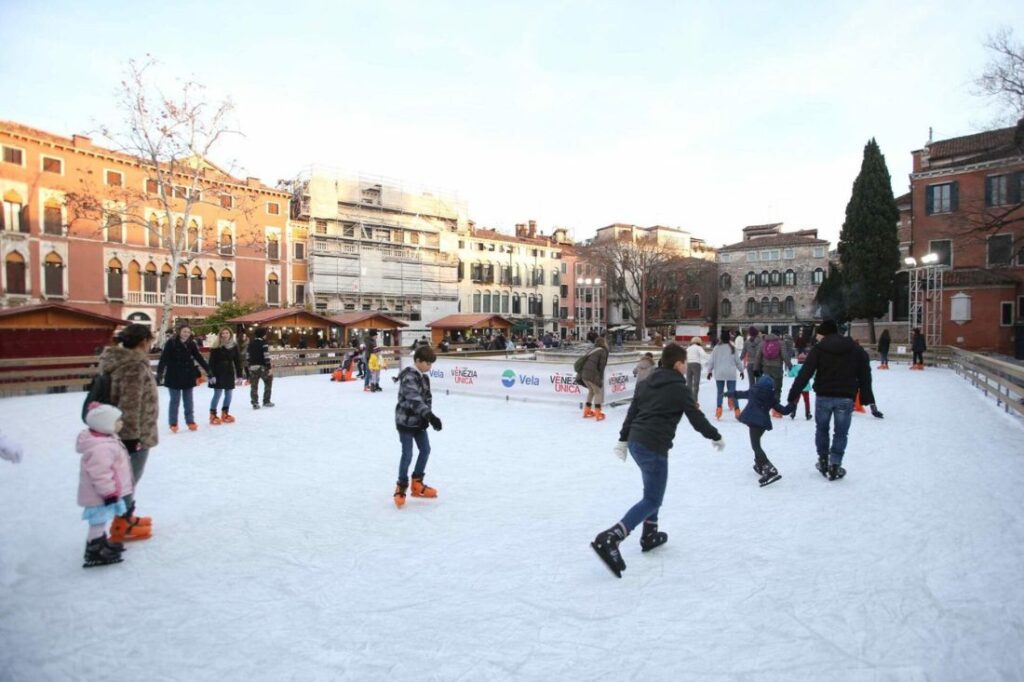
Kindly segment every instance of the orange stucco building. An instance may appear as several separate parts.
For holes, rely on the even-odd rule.
[[[152,170],[130,156],[95,145],[87,136],[66,138],[15,123],[0,121],[0,193],[4,207],[0,217],[1,307],[47,302],[60,302],[118,318],[158,325],[162,312],[162,295],[169,278],[175,279],[175,317],[201,318],[211,314],[219,302],[235,300],[285,306],[301,303],[305,296],[306,227],[289,221],[289,193],[263,185],[257,178],[237,179],[202,159],[199,191],[185,226],[182,214],[191,178],[185,174],[165,181],[176,228],[188,232],[188,261],[172,273],[170,253],[160,245],[160,235],[169,229]]]

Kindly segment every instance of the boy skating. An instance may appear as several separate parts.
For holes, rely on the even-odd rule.
[[[442,422],[432,411],[432,397],[430,388],[429,371],[437,356],[429,346],[423,345],[417,348],[413,355],[414,366],[407,367],[401,371],[398,377],[399,386],[395,417],[401,445],[401,455],[398,477],[394,494],[394,504],[400,509],[404,506],[409,485],[408,470],[412,460],[412,451],[414,441],[419,452],[412,474],[412,497],[437,498],[437,490],[424,483],[425,468],[430,454],[430,445],[427,430],[428,425],[438,432],[442,429]]]

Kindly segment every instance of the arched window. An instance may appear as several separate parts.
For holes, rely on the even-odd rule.
[[[149,293],[156,293],[158,285],[158,277],[156,267],[153,262],[150,262],[146,265],[143,277],[143,291]]]
[[[267,285],[267,304],[275,306],[280,304],[280,282],[276,273],[272,273],[268,276]]]
[[[193,252],[198,252],[200,248],[199,239],[199,228],[196,220],[191,220],[187,232],[187,242],[186,249]]]
[[[496,313],[500,313],[501,296],[499,292],[494,292],[492,295],[492,312]]]
[[[280,252],[279,239],[276,233],[267,234],[267,256],[268,260],[277,261],[280,257]]]
[[[3,210],[0,214],[0,229],[13,232],[29,233],[29,225],[23,213],[23,206],[24,202],[20,194],[13,190],[9,190],[3,194]]]
[[[106,218],[106,240],[110,242],[115,242],[120,243],[123,241],[122,220],[118,214],[114,213],[109,213]]]
[[[181,295],[188,295],[188,272],[184,265],[180,265],[178,269],[175,287],[176,294]]]
[[[816,268],[812,274],[812,284],[819,285],[823,283],[825,276],[824,270],[820,268]]]
[[[770,314],[777,315],[781,313],[781,304],[779,298],[775,297],[772,297],[770,303]]]
[[[770,314],[771,306],[769,297],[762,297],[760,304],[760,314],[765,315]]]
[[[136,260],[132,260],[128,266],[128,293],[136,292],[135,293],[141,292],[142,288],[142,273],[140,264]]]
[[[506,291],[506,293],[502,293],[501,312],[506,314],[509,313],[509,295]]]
[[[543,304],[544,298],[543,294],[538,294],[537,297],[533,314],[537,316],[543,316]]]
[[[726,318],[730,317],[732,313],[731,308],[731,303],[728,299],[724,299],[721,301],[720,308],[721,316]]]
[[[791,296],[787,296],[784,301],[784,315],[791,316],[795,315],[795,299]]]
[[[185,229],[183,218],[178,217],[175,222],[173,239],[176,245],[184,245]]]
[[[491,296],[489,291],[483,291],[482,294],[482,312],[487,313],[491,313]]]
[[[791,269],[787,269],[784,274],[784,278],[783,283],[787,286],[795,286],[796,282],[796,277],[795,272]]]
[[[770,275],[770,281],[772,286],[777,286],[781,285],[782,281],[782,277],[781,273],[777,270],[773,270]]]
[[[769,286],[769,276],[770,278],[769,271],[765,270],[760,273],[758,281],[759,286]]]
[[[231,270],[225,269],[221,272],[220,283],[220,302],[228,302],[232,300],[234,295],[233,288],[233,276]]]
[[[731,276],[727,273],[723,273],[720,277],[720,290],[727,290],[731,289]]]
[[[45,202],[43,212],[44,216],[43,229],[44,234],[59,235],[63,235],[63,219],[61,203],[57,199],[50,197]]]
[[[758,314],[758,306],[757,301],[753,298],[748,298],[746,305],[746,314],[749,316],[754,316]]]
[[[204,284],[204,296],[211,298],[215,298],[217,293],[217,281],[216,271],[212,268],[208,268],[205,275]]]
[[[751,271],[746,274],[746,286],[751,289],[757,285],[757,277],[755,272]]]
[[[481,294],[478,290],[473,293],[473,313],[480,313],[482,310],[481,298]]]
[[[123,300],[123,267],[121,262],[116,258],[112,258],[107,265],[107,296],[109,300]]]
[[[198,266],[194,266],[191,271],[190,286],[190,294],[194,297],[201,297],[203,293],[203,282],[204,284],[203,274],[201,270]],[[193,306],[199,303],[196,301],[191,301]]]
[[[50,252],[46,257],[44,261],[44,295],[50,297],[62,297],[65,295],[64,290],[64,266],[62,258],[55,252]]]
[[[521,314],[521,298],[519,293],[512,293],[512,307],[511,314]]]
[[[161,269],[159,292],[161,296],[166,292],[171,279],[172,273],[171,266],[166,262]]]
[[[13,251],[5,257],[6,293],[12,295],[24,295],[27,293],[26,276],[27,272],[25,259],[19,252]]]

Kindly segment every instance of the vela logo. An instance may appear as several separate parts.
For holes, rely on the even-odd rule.
[[[501,376],[501,383],[507,388],[512,388],[515,384],[516,374],[513,370],[509,369],[503,372]]]

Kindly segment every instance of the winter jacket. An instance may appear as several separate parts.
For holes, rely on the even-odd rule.
[[[104,498],[113,497],[120,498],[133,492],[132,472],[128,452],[118,437],[114,435],[102,434],[86,429],[78,434],[76,451],[81,454],[78,505],[85,507],[105,505]]]
[[[854,398],[859,388],[861,392],[861,403],[873,405],[874,401],[871,384],[870,367],[867,354],[849,338],[834,334],[829,334],[813,347],[808,354],[801,370],[792,385],[788,395],[788,402],[795,404],[813,374],[814,378],[813,389],[819,397],[831,397]]]
[[[604,381],[604,373],[608,358],[608,350],[602,347],[598,346],[589,352],[587,356],[580,374],[583,381],[601,385]]]
[[[712,374],[714,380],[736,381],[738,371],[742,374],[743,366],[740,360],[740,354],[727,342],[720,342],[714,347],[707,363],[707,371]]]
[[[397,403],[395,413],[396,429],[403,431],[418,431],[426,429],[429,424],[428,419],[432,411],[432,397],[429,376],[412,365],[403,369],[399,375],[399,386]]]
[[[787,370],[791,365],[792,361],[796,356],[795,343],[792,337],[788,334],[784,334],[782,338],[783,348],[783,356],[787,361]]]
[[[767,369],[777,369],[780,376],[783,365],[788,369],[791,365],[790,359],[787,354],[783,341],[777,336],[773,334],[766,334],[768,335],[756,337],[762,341],[758,344],[750,365],[753,370],[759,372],[763,372]],[[772,359],[764,358],[764,346],[769,341],[774,341],[778,343],[779,347],[779,357]]]
[[[209,360],[211,375],[210,387],[214,389],[233,389],[237,378],[243,376],[244,372],[242,366],[240,351],[235,343],[231,341],[230,345],[226,345],[215,348],[210,351]]]
[[[748,367],[753,368],[753,361],[763,341],[762,335],[758,334],[758,335],[747,338],[742,357]]]
[[[199,364],[208,375],[210,370],[208,365],[200,353],[196,344],[191,338],[184,343],[178,338],[173,338],[166,343],[161,354],[157,369],[157,382],[174,389],[185,389],[194,388],[200,374],[195,364]]]
[[[645,380],[654,368],[655,364],[653,360],[645,356],[640,359],[633,370],[633,374],[637,382]]]
[[[802,369],[803,365],[802,363],[794,363],[787,372],[786,376],[793,378],[797,377]],[[806,385],[802,392],[809,392],[808,388]]]
[[[372,371],[378,371],[382,368],[383,364],[381,361],[379,353],[373,353],[369,359],[369,369]]]
[[[790,409],[775,400],[774,380],[766,375],[760,378],[752,389],[748,391],[736,391],[733,397],[739,399],[746,399],[747,403],[740,415],[739,421],[749,426],[772,431],[772,419],[769,412],[772,408],[781,413],[788,413]]]
[[[122,411],[123,428],[118,436],[124,441],[138,441],[140,449],[148,449],[158,445],[158,434],[159,402],[157,385],[154,379],[147,356],[141,355],[136,351],[119,346],[113,346],[105,349],[99,360],[99,371],[111,374],[111,402]]]
[[[733,345],[737,352],[740,356],[742,360],[743,356],[745,346],[745,339],[741,334],[737,334],[732,340]]]
[[[891,337],[886,335],[881,337],[878,342],[877,348],[879,353],[882,354],[888,353],[890,348],[891,342]]]
[[[687,364],[700,364],[702,368],[707,366],[709,356],[708,354],[702,345],[692,343],[686,347]]]
[[[268,352],[268,345],[265,339],[256,337],[252,339],[248,345],[246,364],[247,366],[259,366],[269,370],[272,366]]]
[[[925,338],[923,334],[918,333],[914,335],[911,344],[911,348],[912,352],[919,353],[924,353],[927,349]]]
[[[666,457],[672,446],[678,424],[684,413],[692,427],[708,439],[719,441],[721,437],[697,406],[683,376],[677,370],[658,367],[654,369],[646,380],[637,384],[636,390],[619,435],[619,441],[636,442]]]

